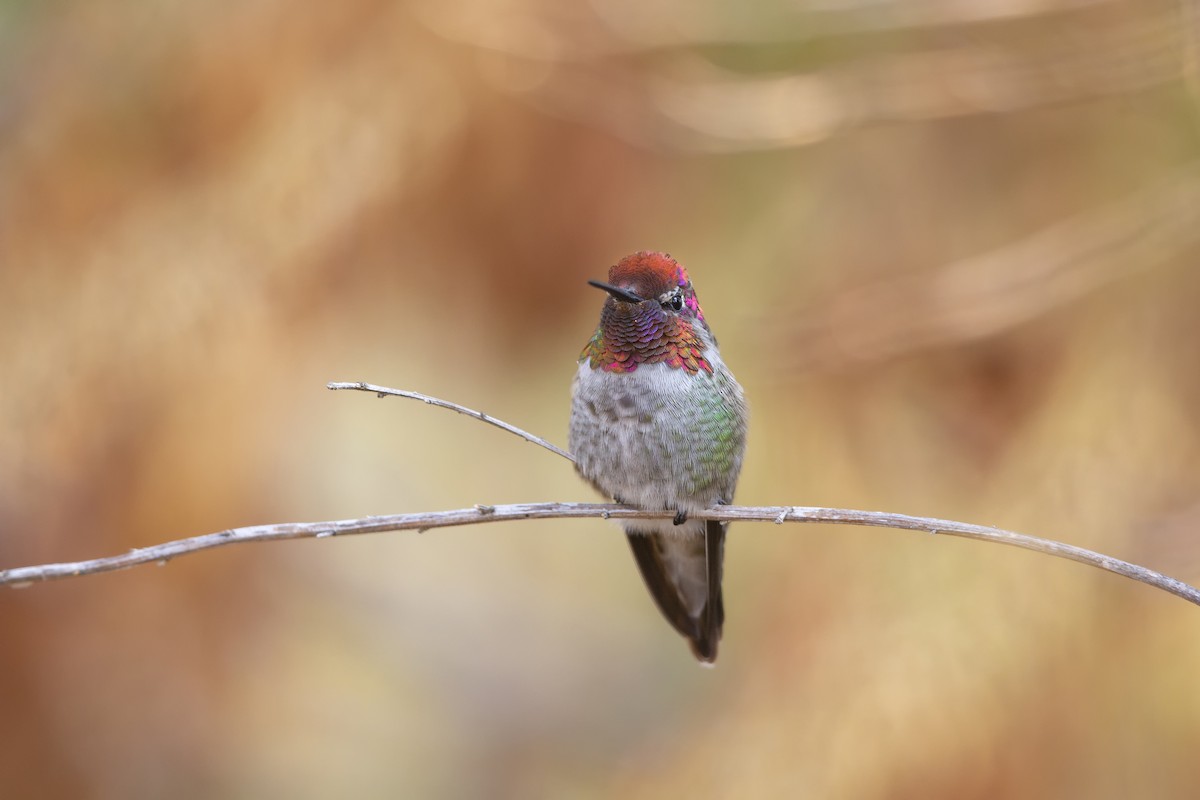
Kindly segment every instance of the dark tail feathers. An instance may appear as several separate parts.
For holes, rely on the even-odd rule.
[[[722,633],[724,618],[722,583],[725,531],[721,523],[708,520],[703,537],[695,537],[694,550],[686,556],[698,566],[702,564],[704,573],[694,577],[705,580],[707,588],[706,600],[698,616],[689,612],[683,593],[674,576],[691,565],[674,563],[669,547],[677,547],[686,541],[673,534],[646,534],[630,530],[627,537],[644,581],[661,613],[679,633],[688,639],[690,648],[697,659],[707,663],[715,662]]]

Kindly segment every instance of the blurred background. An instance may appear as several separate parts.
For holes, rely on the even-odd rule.
[[[583,283],[634,249],[666,250],[686,264],[754,414],[739,502],[853,507],[955,518],[1061,539],[1200,583],[1200,6],[1193,0],[803,0],[748,5],[635,0],[210,4],[3,0],[0,28],[0,567],[82,559],[235,526],[454,508],[479,503],[597,499],[562,460],[486,426],[408,401],[326,391],[327,380],[364,380],[434,394],[489,412],[565,445],[570,380],[603,298]],[[1200,796],[1200,608],[1105,572],[1001,547],[889,530],[744,524],[732,527],[726,567],[728,621],[718,668],[702,671],[652,605],[616,526],[583,519],[224,548],[152,567],[0,592],[0,788],[10,798],[534,797],[1189,798]]]

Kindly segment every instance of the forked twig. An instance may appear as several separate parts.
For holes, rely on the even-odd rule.
[[[149,563],[163,563],[177,557],[230,544],[304,538],[319,538],[403,530],[421,530],[513,520],[557,518],[666,519],[674,512],[641,510],[614,504],[572,503],[539,503],[535,504],[479,505],[472,508],[311,523],[287,523],[246,527],[172,541],[105,558],[0,570],[0,586],[24,587],[34,583],[117,570]],[[1147,584],[1200,606],[1200,589],[1144,567],[1079,547],[991,527],[934,518],[847,509],[792,506],[719,506],[690,514],[691,518],[708,520],[847,524],[920,531],[1009,545],[1089,565]],[[415,399],[487,422],[572,461],[571,455],[541,438],[485,414],[428,395],[362,383],[330,383],[329,389],[351,389]]]

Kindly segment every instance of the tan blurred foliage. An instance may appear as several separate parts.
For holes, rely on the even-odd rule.
[[[1193,0],[887,0],[762,4],[478,2],[160,3],[6,1],[0,16],[0,566],[77,559],[237,525],[591,495],[557,459],[466,420],[408,404],[325,392],[325,380],[362,379],[444,395],[564,442],[570,377],[600,301],[583,282],[632,249],[666,249],[688,265],[755,414],[740,501],[869,507],[1000,525],[1124,556],[1194,583],[1200,579],[1200,325],[1197,7]],[[896,532],[735,526],[730,534],[727,636],[717,670],[702,672],[651,606],[615,528],[578,521],[219,550],[170,565],[0,593],[0,793],[5,797],[517,797],[1192,798],[1200,795],[1200,613],[1148,588],[1026,553]]]

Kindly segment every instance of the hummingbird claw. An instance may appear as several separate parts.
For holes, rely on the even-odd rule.
[[[673,525],[678,526],[683,524],[687,521],[688,517],[687,512],[678,509],[673,519]]]

